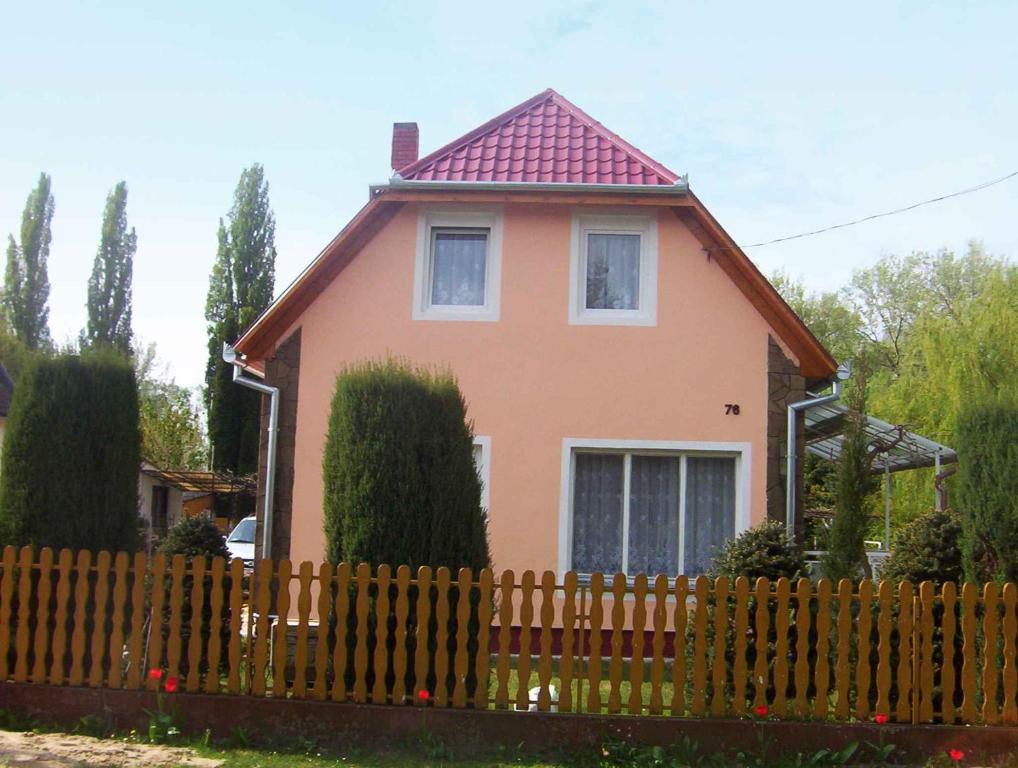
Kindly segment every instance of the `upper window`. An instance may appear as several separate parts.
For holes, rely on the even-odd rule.
[[[573,455],[571,507],[571,569],[583,573],[597,572],[634,574],[697,575],[705,573],[716,550],[735,534],[736,526],[736,457],[720,454],[606,452],[578,451]]]
[[[413,315],[415,319],[474,320],[497,321],[499,313],[501,242],[501,214],[489,211],[461,212],[435,210],[422,212],[419,219]]]
[[[574,324],[615,324],[656,325],[657,263],[657,236],[655,219],[645,216],[575,216],[573,227],[573,250],[571,263],[570,322]]]

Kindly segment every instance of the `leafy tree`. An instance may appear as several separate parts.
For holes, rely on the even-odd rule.
[[[452,375],[418,370],[391,360],[346,369],[336,380],[323,463],[326,558],[334,562],[409,565],[413,571],[422,565],[472,568],[476,572],[490,564],[485,513],[481,506],[481,488],[474,464],[471,427],[466,422],[466,405]]]
[[[209,340],[205,395],[214,468],[244,474],[256,471],[261,397],[257,393],[233,384],[231,367],[222,361],[222,344],[234,342],[242,329],[252,322],[271,302],[274,286],[275,249],[274,242],[275,219],[269,203],[268,186],[262,166],[256,164],[242,172],[226,222],[220,220],[217,257],[211,273],[206,305],[206,317]]]
[[[985,396],[962,412],[958,427],[958,447],[961,479],[958,495],[958,505],[962,513],[964,570],[968,579],[974,581],[993,579],[1004,581],[1018,581],[1018,471],[1018,405],[1003,398]]]
[[[23,374],[14,394],[3,446],[4,466],[0,481],[0,538],[7,544],[134,551],[138,543],[138,476],[140,460],[137,389],[134,372],[129,361],[109,350],[85,355],[36,359]]]
[[[126,209],[127,199],[127,185],[121,180],[108,195],[104,212],[100,242],[88,286],[88,321],[83,340],[87,346],[110,345],[126,354],[131,351],[132,283],[133,260],[137,244],[134,227],[128,230]]]
[[[7,320],[19,341],[32,351],[48,346],[50,341],[48,325],[48,302],[50,287],[48,277],[48,262],[51,239],[51,223],[54,211],[54,201],[51,191],[51,178],[42,172],[36,187],[28,196],[22,218],[21,243],[17,243],[13,236],[9,236],[3,302]]]
[[[779,271],[771,277],[772,283],[792,309],[797,313],[817,338],[838,361],[856,360],[860,356],[865,340],[862,316],[837,292],[816,293],[808,291],[802,283]]]
[[[163,371],[158,370],[155,345],[136,349],[134,357],[139,389],[139,406],[143,456],[160,468],[179,470],[202,470],[208,467],[208,442],[203,426],[203,416],[196,404],[195,392],[179,385]]]
[[[939,511],[933,510],[916,518],[905,526],[896,538],[891,551],[881,570],[881,578],[891,581],[909,580],[915,585],[927,580],[939,585],[946,582],[960,583],[963,579],[962,554],[960,542],[962,531],[960,516],[956,512],[949,510]]]

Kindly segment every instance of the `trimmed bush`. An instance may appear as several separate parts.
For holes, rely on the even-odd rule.
[[[24,372],[14,393],[4,441],[2,478],[0,482],[0,538],[4,544],[134,552],[138,545],[138,475],[141,462],[137,388],[134,369],[127,359],[109,351],[96,351],[80,357],[67,355],[49,359],[35,359]]]
[[[190,558],[197,556],[230,558],[223,534],[211,520],[202,516],[183,520],[171,528],[159,548],[161,552],[169,556],[181,554]]]
[[[961,521],[959,515],[952,511],[938,511],[934,510],[922,515],[908,523],[897,536],[891,551],[881,570],[881,578],[894,582],[908,580],[916,585],[927,580],[939,585],[948,582],[960,583],[963,579],[961,545]]]
[[[956,439],[960,466],[960,481],[957,494],[963,529],[962,545],[965,575],[969,580],[977,582],[988,580],[1018,581],[1018,405],[997,401],[977,403],[959,414]]]
[[[407,565],[414,571],[422,565],[472,568],[476,572],[490,565],[485,512],[481,505],[481,487],[473,459],[472,429],[466,421],[466,404],[452,375],[417,369],[390,359],[349,368],[337,377],[323,461],[326,558],[332,562]]]
[[[782,577],[794,580],[807,575],[807,565],[804,553],[799,544],[789,538],[784,524],[773,520],[764,522],[745,531],[726,542],[723,548],[715,555],[708,576],[713,580],[722,575],[732,580],[740,576],[745,576],[753,582],[762,576],[774,581]]]

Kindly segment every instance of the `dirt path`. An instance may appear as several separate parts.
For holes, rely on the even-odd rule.
[[[0,766],[7,768],[58,768],[104,766],[143,766],[155,768],[169,768],[177,766],[187,766],[193,768],[218,768],[223,761],[199,757],[189,749],[102,739],[68,734],[41,734],[10,732],[0,732]]]

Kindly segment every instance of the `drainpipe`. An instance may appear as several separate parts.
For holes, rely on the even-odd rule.
[[[279,389],[244,375],[247,368],[241,357],[231,345],[224,342],[222,356],[224,361],[233,366],[233,382],[270,396],[265,485],[265,492],[263,522],[262,559],[271,559],[274,485],[276,462],[276,448],[278,425],[278,411]]]
[[[832,394],[821,397],[816,397],[790,404],[787,413],[786,500],[786,527],[789,538],[795,538],[795,515],[797,496],[797,485],[796,481],[797,463],[796,449],[797,415],[801,412],[813,407],[834,402],[840,399],[842,382],[851,376],[851,363],[844,363],[838,370],[833,382],[833,389]]]

